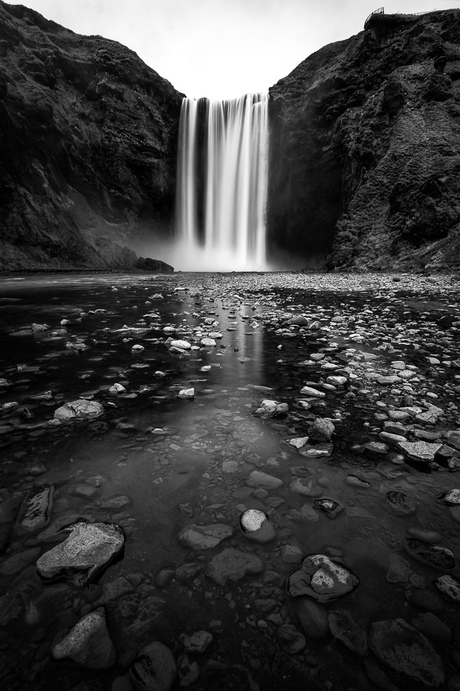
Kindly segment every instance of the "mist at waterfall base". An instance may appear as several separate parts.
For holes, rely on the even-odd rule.
[[[169,251],[165,248],[168,262],[180,270],[193,271],[260,271],[271,270],[267,261],[266,234],[266,216],[268,169],[268,95],[259,93],[246,95],[234,100],[183,99],[180,124],[176,200],[175,241]]]

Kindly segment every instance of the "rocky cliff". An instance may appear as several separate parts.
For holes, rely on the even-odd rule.
[[[312,55],[270,90],[271,128],[269,228],[271,239],[279,248],[302,253],[310,264],[332,268],[371,269],[439,268],[460,267],[460,10],[447,10],[417,16],[374,14],[367,20],[364,31],[350,39],[329,45]]]
[[[177,134],[182,96],[170,84],[142,62],[135,53],[116,42],[96,36],[84,37],[43,18],[40,14],[22,6],[4,4],[0,0],[0,269],[77,268],[130,268],[137,258],[128,246],[171,229],[174,201]]]

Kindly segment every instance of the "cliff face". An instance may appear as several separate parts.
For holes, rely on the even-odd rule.
[[[460,10],[449,10],[420,15],[374,15],[368,20],[364,31],[348,40],[329,45],[311,56],[270,90],[271,127],[269,227],[271,238],[279,248],[299,252],[312,264],[334,268],[370,269],[439,268],[460,267]]]
[[[170,228],[173,214],[177,134],[182,96],[170,84],[142,62],[135,53],[115,42],[97,36],[83,37],[52,22],[26,7],[8,5],[0,1],[0,269],[132,267],[137,256],[124,245]]]

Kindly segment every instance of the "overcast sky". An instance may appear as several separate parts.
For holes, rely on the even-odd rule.
[[[377,0],[27,0],[8,4],[23,4],[38,11],[46,17],[80,34],[97,34],[119,41],[133,50],[151,67],[187,96],[222,99],[236,97],[250,91],[264,91],[290,72],[309,55],[328,43],[347,38],[361,31],[368,15],[378,7]],[[460,0],[389,0],[385,5],[385,12],[414,13],[459,7]]]

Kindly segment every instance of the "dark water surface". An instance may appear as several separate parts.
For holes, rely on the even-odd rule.
[[[357,590],[327,606],[328,611],[348,611],[366,633],[373,621],[402,617],[410,623],[420,612],[409,600],[413,588],[433,591],[432,581],[443,573],[410,558],[403,548],[409,527],[439,532],[442,545],[459,554],[458,522],[438,496],[459,485],[458,475],[445,467],[405,461],[394,452],[375,453],[364,446],[376,440],[389,411],[402,406],[402,396],[413,396],[413,406],[428,401],[443,409],[444,417],[427,431],[458,429],[456,369],[451,364],[459,355],[458,291],[455,284],[391,284],[391,278],[352,283],[336,278],[334,286],[301,277],[268,282],[261,276],[175,274],[166,276],[92,275],[0,279],[0,404],[17,403],[0,411],[0,499],[24,496],[33,487],[51,483],[55,489],[50,524],[60,519],[116,522],[126,530],[124,557],[109,566],[96,582],[81,589],[67,583],[43,584],[36,574],[35,559],[55,545],[13,534],[0,560],[0,604],[5,612],[19,592],[21,604],[0,630],[0,689],[130,689],[126,669],[145,644],[158,639],[172,649],[181,671],[177,684],[193,689],[373,689],[364,661],[380,666],[375,658],[358,656],[330,633],[319,641],[306,634],[306,645],[298,654],[289,654],[278,641],[279,625],[292,624],[302,633],[293,600],[285,591],[285,578],[296,566],[286,558],[285,546],[295,546],[305,555],[319,553],[340,558],[361,580]],[[116,666],[101,673],[50,660],[51,648],[81,616],[102,603],[106,607],[108,628],[119,658]],[[229,546],[260,556],[264,572],[220,586],[210,578],[206,567],[213,557]],[[315,416],[334,421],[334,451],[330,457],[300,456],[288,440],[305,435]],[[192,550],[180,543],[177,535],[189,524],[234,526],[234,535],[211,550]],[[276,529],[276,540],[260,545],[248,541],[239,528],[239,514],[249,507],[265,510]],[[95,420],[54,424],[54,411],[64,403],[80,398],[103,403],[104,415]],[[451,657],[459,642],[458,609],[447,602],[440,616],[453,634],[449,645],[436,645],[448,677],[458,674]],[[417,372],[417,380],[380,388],[364,374],[367,353],[378,375],[395,374],[391,362],[402,360]],[[212,632],[215,641],[202,656],[184,656],[181,635],[201,630]],[[252,414],[265,397],[289,404],[289,416],[264,420]],[[403,491],[417,504],[415,513],[398,516],[385,501],[387,491]],[[284,481],[278,490],[247,490],[246,479],[256,469]],[[288,488],[298,475],[311,478],[320,491],[313,497],[301,496]],[[314,506],[315,497],[332,498],[343,508],[334,519]],[[10,556],[36,550],[13,575],[2,570]],[[166,341],[171,336],[197,346],[181,354],[171,352]],[[345,374],[347,388],[322,387],[328,375]],[[321,389],[326,397],[315,400],[299,394],[306,382]],[[74,493],[75,485],[98,486],[90,500]],[[107,498],[128,497],[120,509],[103,508]],[[223,334],[211,348],[199,343],[211,331]],[[292,315],[306,315],[309,326],[287,324]],[[178,391],[194,387],[194,399],[181,400]],[[327,359],[303,364],[311,353],[322,353]],[[49,329],[28,334],[32,323],[46,325]],[[115,382],[127,389],[119,395],[108,392]],[[395,558],[400,567],[397,576],[388,576]],[[420,684],[402,677],[407,688],[420,689]],[[166,568],[170,575],[160,584],[156,576]],[[326,361],[336,365],[336,370],[320,369]],[[138,355],[131,350],[137,343],[145,348]],[[439,360],[439,366],[429,364],[429,355]],[[365,484],[350,483],[350,475]]]

